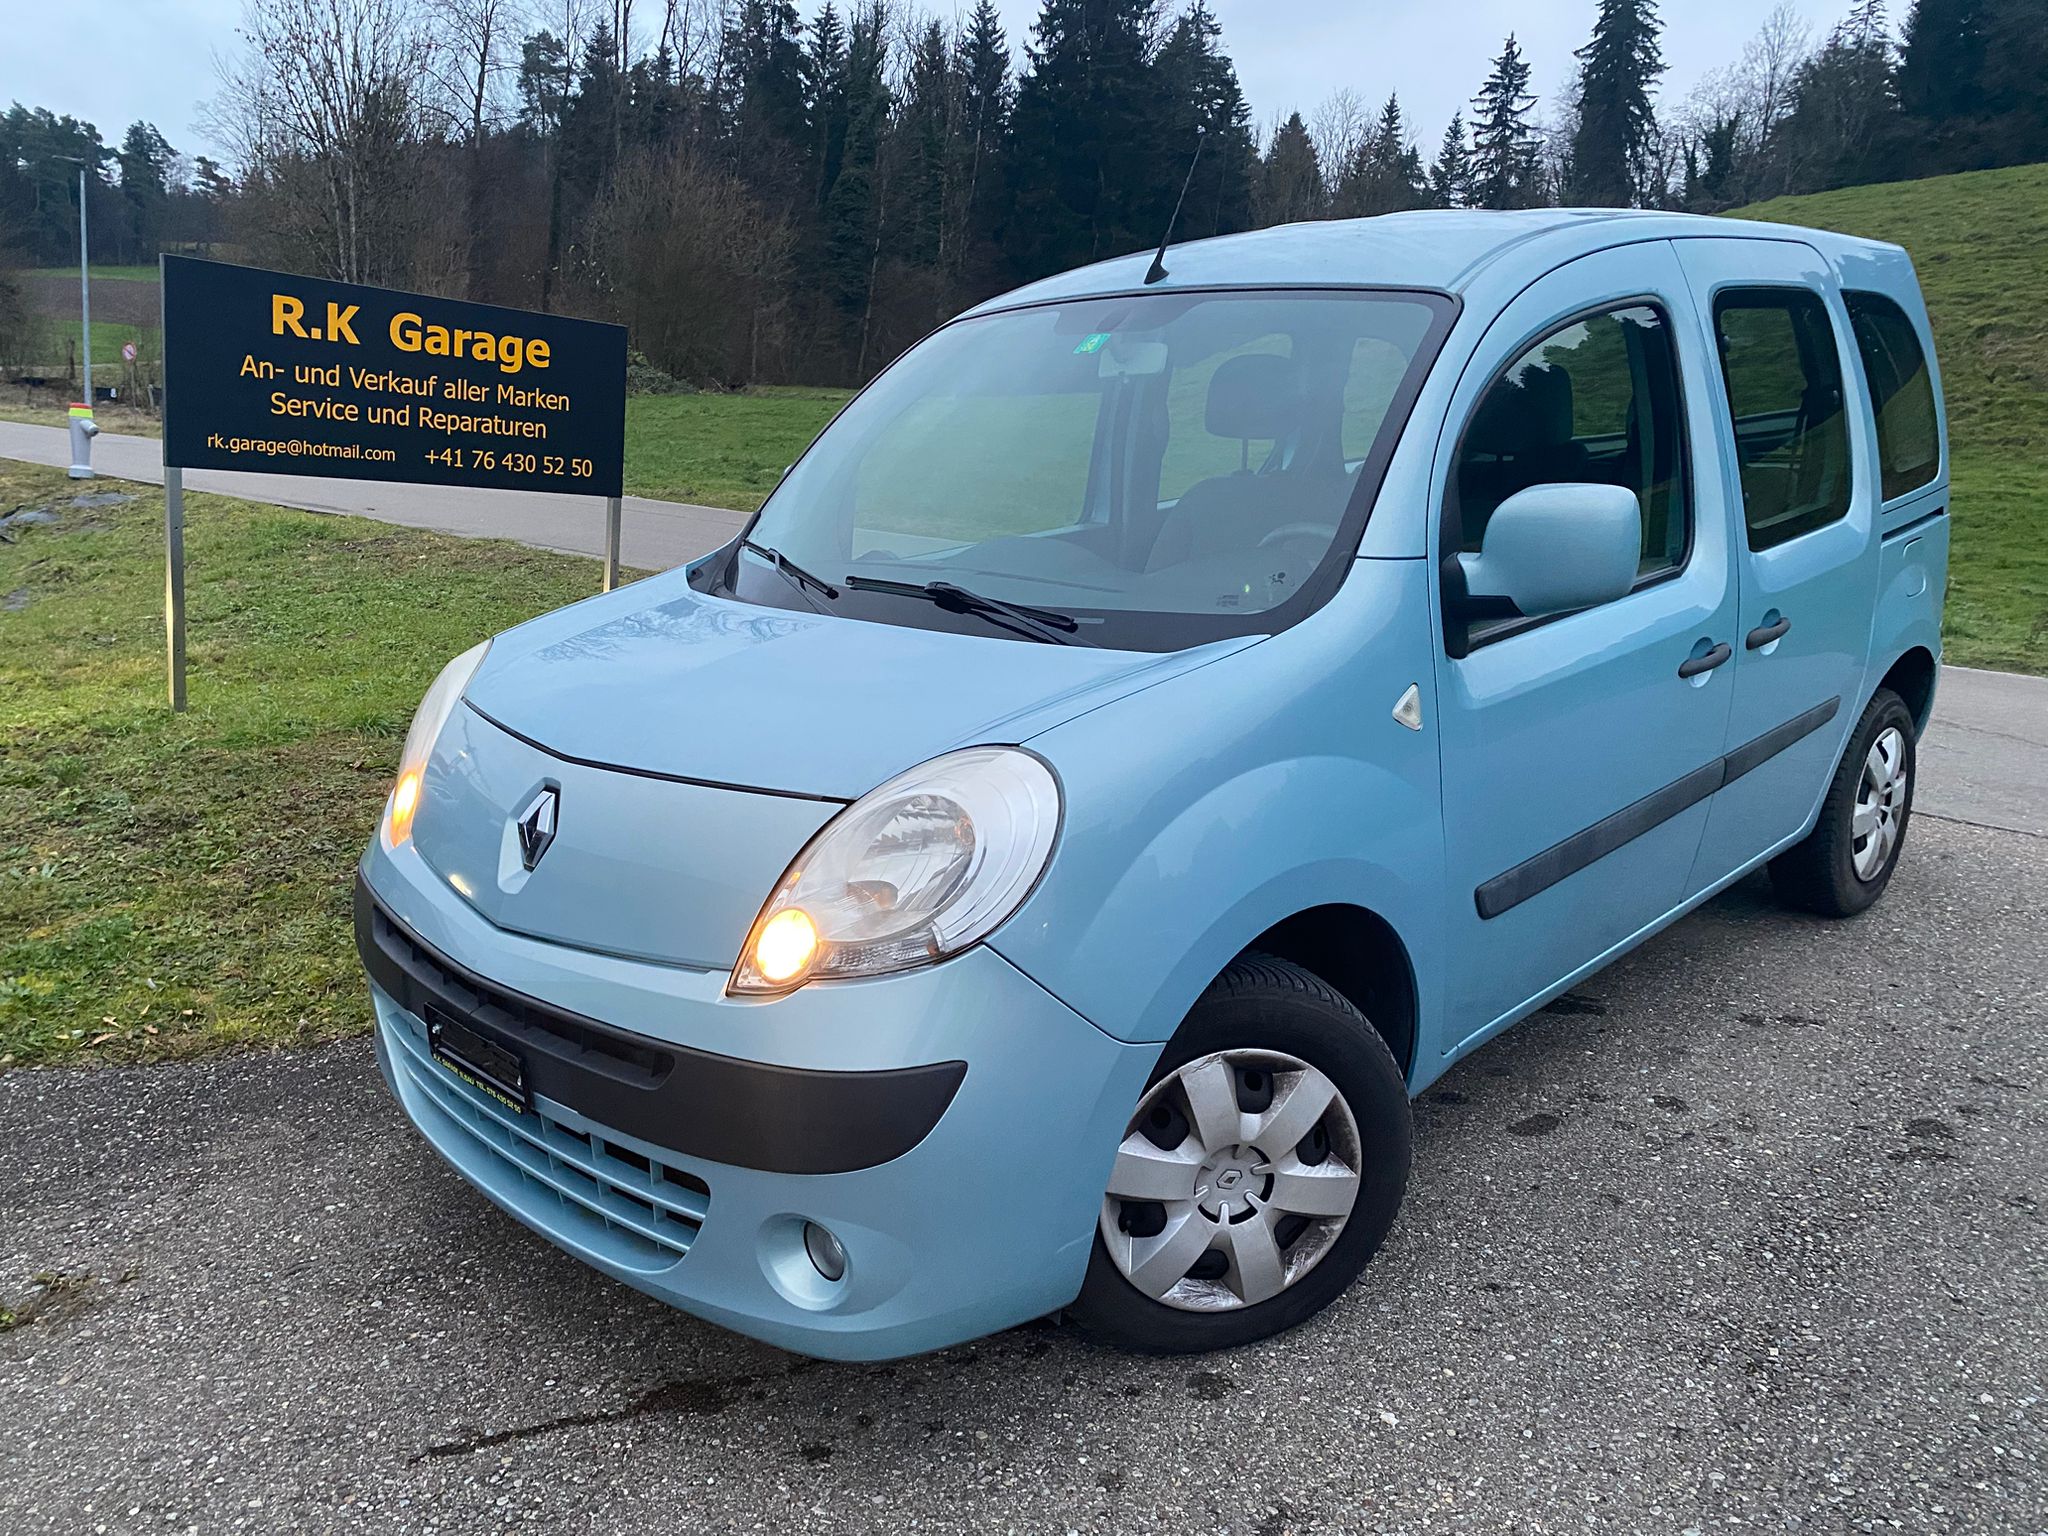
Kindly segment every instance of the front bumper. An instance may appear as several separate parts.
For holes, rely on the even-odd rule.
[[[456,1169],[512,1216],[605,1273],[692,1313],[791,1350],[828,1358],[880,1359],[934,1349],[1043,1315],[1079,1292],[1116,1143],[1160,1048],[1113,1041],[984,946],[930,969],[875,981],[814,985],[769,1003],[724,997],[725,975],[603,956],[506,933],[477,915],[408,848],[365,856],[358,931],[372,982],[380,1065],[413,1124]],[[521,1113],[457,1077],[430,1055],[423,1012],[451,1008],[529,1061],[535,1106]],[[824,1225],[846,1249],[845,1277],[828,1283],[804,1253],[804,1222]]]

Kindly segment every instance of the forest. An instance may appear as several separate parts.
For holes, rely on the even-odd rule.
[[[643,388],[860,383],[949,315],[1021,281],[1157,244],[1186,185],[1176,238],[1431,207],[1635,206],[1713,212],[1781,195],[2048,159],[2048,0],[1916,0],[1898,17],[1869,0],[1817,36],[1788,4],[1682,100],[1664,100],[1662,28],[1655,0],[1599,0],[1570,80],[1539,102],[1518,39],[1502,39],[1465,109],[1442,126],[1412,123],[1396,92],[1350,88],[1256,124],[1209,0],[1046,0],[1026,37],[1008,37],[993,0],[941,17],[908,0],[828,0],[806,19],[789,0],[253,0],[207,110],[208,153],[185,154],[145,121],[108,143],[95,125],[18,102],[0,115],[0,365],[20,361],[26,303],[7,273],[76,261],[77,163],[84,161],[97,258],[126,265],[182,250],[310,274],[624,321]]]

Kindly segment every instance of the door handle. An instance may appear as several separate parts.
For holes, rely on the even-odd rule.
[[[1732,646],[1722,641],[1704,654],[1696,657],[1690,657],[1679,665],[1677,672],[1680,679],[1688,679],[1711,671],[1726,663],[1732,656]]]
[[[1781,616],[1773,623],[1752,629],[1746,636],[1746,649],[1753,651],[1778,640],[1788,633],[1791,627],[1790,618]]]

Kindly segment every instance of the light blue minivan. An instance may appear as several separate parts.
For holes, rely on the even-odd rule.
[[[1410,1170],[1410,1097],[1490,1037],[1761,864],[1789,904],[1847,917],[1882,893],[1900,854],[1937,675],[1948,540],[1945,431],[1925,309],[1902,250],[1808,230],[1656,214],[1431,212],[1269,230],[1101,264],[993,300],[935,332],[844,409],[734,542],[688,566],[530,622],[450,662],[421,706],[355,898],[384,1075],[423,1136],[490,1200],[602,1272],[730,1328],[812,1355],[869,1360],[935,1348],[1059,1310],[1119,1344],[1164,1352],[1235,1346],[1304,1320],[1348,1288],[1391,1228]]]

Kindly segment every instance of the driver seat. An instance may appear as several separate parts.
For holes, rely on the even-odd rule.
[[[1227,552],[1253,550],[1269,533],[1292,522],[1339,523],[1345,506],[1349,477],[1340,464],[1334,473],[1295,467],[1263,472],[1248,468],[1198,481],[1169,509],[1146,563],[1148,572]],[[1225,360],[1211,377],[1204,425],[1211,436],[1237,439],[1248,448],[1251,440],[1285,441],[1298,435],[1305,419],[1300,372],[1292,358],[1271,354],[1246,354]]]

